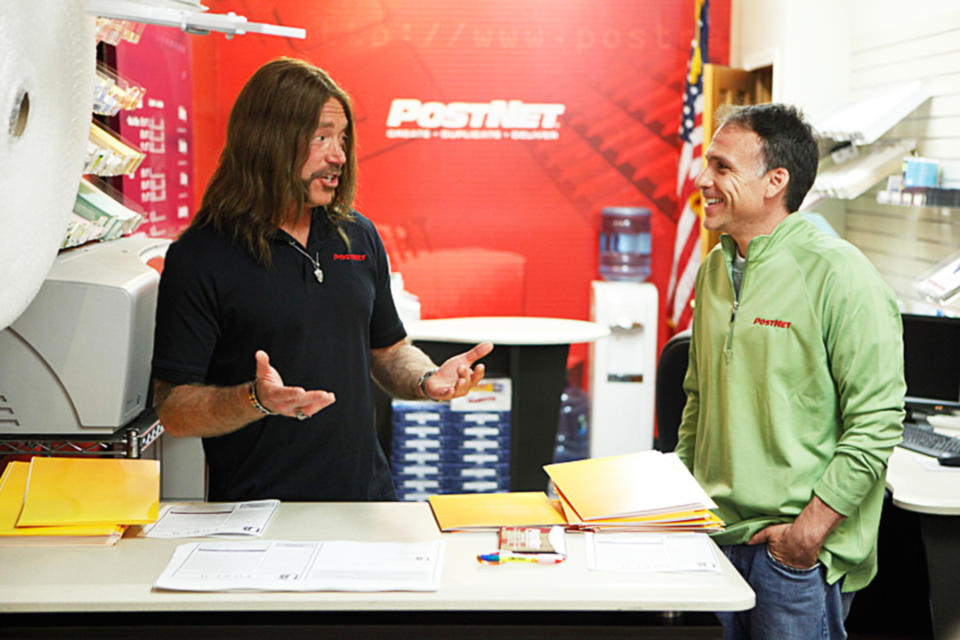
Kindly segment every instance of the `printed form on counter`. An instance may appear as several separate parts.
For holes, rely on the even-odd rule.
[[[438,589],[442,572],[443,540],[410,543],[395,542],[245,540],[241,541],[208,541],[189,543],[178,546],[167,566],[154,584],[157,589],[188,591],[230,591],[241,590],[274,591],[434,591]]]
[[[631,572],[647,573],[696,571],[701,572],[720,572],[720,567],[716,555],[715,546],[705,533],[686,532],[681,533],[621,532],[605,532],[597,533],[587,532],[586,537],[587,569],[595,571]]]
[[[200,503],[168,505],[162,509],[158,519],[155,523],[142,527],[145,537],[166,538],[179,538],[213,536],[233,537],[238,536],[247,536],[256,537],[262,535],[280,504],[279,500],[270,499],[233,503]]]

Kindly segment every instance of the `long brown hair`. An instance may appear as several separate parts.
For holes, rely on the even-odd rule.
[[[342,225],[352,219],[352,207],[356,189],[355,125],[349,97],[324,71],[304,61],[290,58],[279,58],[262,65],[247,82],[236,99],[228,121],[227,138],[218,166],[205,191],[200,210],[193,219],[191,226],[211,225],[219,231],[232,233],[258,261],[267,266],[271,263],[270,239],[292,213],[298,217],[309,200],[308,187],[299,175],[308,154],[310,139],[316,128],[323,105],[332,97],[342,104],[348,120],[346,158],[333,200],[324,209],[343,239],[347,241]]]

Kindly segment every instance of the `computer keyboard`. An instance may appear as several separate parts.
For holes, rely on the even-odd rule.
[[[960,439],[925,429],[912,424],[903,424],[903,440],[899,446],[919,453],[936,457],[945,452],[960,452]]]

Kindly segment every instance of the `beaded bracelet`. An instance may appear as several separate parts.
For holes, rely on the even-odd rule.
[[[264,406],[260,401],[257,392],[256,384],[257,380],[255,379],[249,383],[248,396],[249,401],[252,406],[263,415],[275,415],[275,413]]]

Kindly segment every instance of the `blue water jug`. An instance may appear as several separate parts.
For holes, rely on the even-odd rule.
[[[581,459],[589,457],[589,399],[585,391],[577,387],[567,385],[563,391],[561,398],[561,405],[554,456],[554,462],[563,462]]]
[[[599,275],[603,280],[644,281],[650,276],[651,233],[650,226],[651,211],[644,207],[605,207],[601,213],[601,229],[599,239]]]

